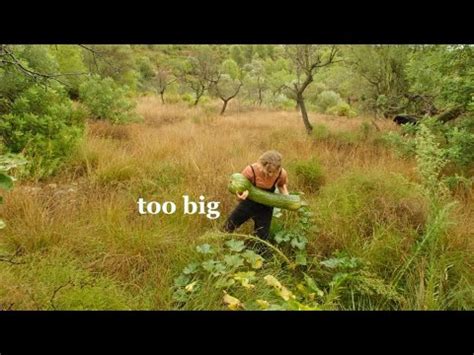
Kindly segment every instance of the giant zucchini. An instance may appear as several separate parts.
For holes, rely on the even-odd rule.
[[[295,211],[299,209],[302,205],[301,199],[299,195],[286,195],[273,193],[257,188],[243,175],[239,173],[236,173],[231,175],[228,187],[229,191],[234,194],[237,192],[240,194],[246,190],[250,191],[247,198],[258,203],[273,207],[286,209]]]

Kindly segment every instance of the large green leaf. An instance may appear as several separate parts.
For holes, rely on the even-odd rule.
[[[296,264],[301,265],[307,265],[307,259],[305,254],[304,252],[302,253],[298,253],[296,256],[296,261],[295,259]]]
[[[245,247],[245,246],[243,241],[238,241],[233,239],[228,241],[225,244],[229,249],[233,251],[238,252],[242,251]]]
[[[209,244],[205,243],[207,244],[203,244],[196,247],[196,249],[199,253],[206,254],[210,254],[214,253],[214,252],[212,248]]]
[[[9,190],[13,187],[13,179],[9,176],[3,173],[0,173],[0,188],[1,188],[8,191]]]
[[[252,267],[252,268],[257,269],[261,268],[263,265],[264,258],[261,256],[250,250],[247,250],[242,254],[246,260]]]
[[[185,274],[187,275],[195,273],[197,271],[200,264],[195,262],[188,264],[183,270],[183,274]]]
[[[179,287],[183,287],[187,285],[191,280],[191,278],[189,276],[185,275],[181,275],[175,279],[174,282],[175,286]]]
[[[237,268],[243,265],[244,261],[240,256],[236,255],[225,255],[224,258],[225,263],[231,267]]]

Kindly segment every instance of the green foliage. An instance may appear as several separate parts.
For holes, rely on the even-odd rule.
[[[10,191],[13,187],[14,178],[10,174],[10,170],[14,169],[22,165],[26,164],[26,160],[22,157],[17,155],[9,154],[4,155],[0,155],[0,190]],[[5,226],[5,222],[0,218],[0,229],[3,229]],[[4,203],[3,202],[3,197],[4,196],[0,195],[0,204]]]
[[[471,167],[474,163],[474,133],[470,132],[465,129],[454,127],[446,132],[446,147],[446,158],[451,162],[458,166],[463,167]]]
[[[295,102],[284,95],[282,94],[275,95],[271,95],[271,93],[267,93],[267,95],[264,95],[264,101],[269,105],[272,107],[279,109],[288,110],[294,110],[295,108]]]
[[[155,69],[151,58],[147,56],[139,56],[136,60],[137,72],[139,77],[138,88],[142,90],[146,90],[150,88],[150,83],[155,75]]]
[[[326,113],[333,115],[349,117],[348,118],[354,117],[358,114],[353,110],[350,105],[344,102],[340,102],[335,105],[331,107],[329,107],[326,111]]]
[[[10,112],[13,101],[27,89],[35,83],[31,76],[25,74],[20,70],[18,66],[10,65],[4,65],[0,65],[0,114],[4,114]],[[10,46],[9,48],[20,63],[25,69],[45,74],[53,73],[57,73],[58,64],[55,62],[54,58],[50,53],[47,46],[31,45],[21,45],[17,46]]]
[[[53,174],[72,153],[83,132],[83,112],[73,108],[72,103],[61,89],[45,88],[35,85],[30,87],[17,97],[12,104],[10,112],[1,116],[0,127],[0,136],[8,150],[13,153],[23,152],[33,163],[29,165],[30,173],[40,177]]]
[[[371,46],[365,45],[363,46],[349,46],[345,52],[346,59],[355,75],[353,75],[353,80],[363,82],[365,85],[359,94],[365,96],[365,101],[364,105],[373,112],[378,112],[386,116],[396,113],[405,105],[409,102],[405,96],[410,86],[405,74],[405,70],[410,54],[413,50],[412,46],[400,45],[375,45]]]
[[[439,176],[444,166],[446,165],[447,161],[445,157],[445,152],[440,148],[438,143],[435,141],[436,137],[425,124],[421,124],[415,138],[417,167],[422,177],[422,182],[431,192],[439,192]]]
[[[242,71],[239,66],[234,60],[230,59],[227,59],[222,62],[220,70],[224,73],[228,75],[233,80],[242,78]]]
[[[474,58],[472,46],[461,45],[455,46],[438,45],[436,46],[426,46],[413,54],[409,63],[408,63],[406,71],[411,83],[410,91],[424,98],[424,104],[430,106],[435,107],[441,110],[458,105],[468,109],[472,103],[472,94],[474,91]]]
[[[73,45],[52,45],[49,50],[57,62],[59,72],[66,74],[61,80],[66,86],[66,88],[71,98],[76,99],[79,94],[79,86],[87,77],[87,68],[84,62],[82,49],[80,47]]]
[[[342,100],[339,94],[333,91],[323,91],[318,95],[317,99],[316,104],[319,110],[323,113],[327,112],[328,109],[333,107],[341,103],[343,101]]]
[[[245,72],[247,73],[245,83],[244,89],[248,92],[248,99],[262,105],[266,92],[270,89],[269,78],[266,72],[265,61],[259,59],[255,59],[244,67]]]
[[[469,172],[474,163],[474,135],[467,126],[450,125],[444,124],[433,118],[428,118],[418,125],[403,125],[400,133],[390,132],[383,136],[383,140],[390,146],[394,147],[400,155],[405,156],[415,157],[419,171],[427,188],[432,191],[436,191],[441,188],[442,180],[447,179],[450,181],[449,185],[453,187],[456,186],[456,181],[463,181],[455,177],[458,173],[460,178],[463,176],[469,178]]]
[[[303,184],[304,188],[310,192],[314,192],[318,191],[325,182],[325,175],[319,162],[315,158],[308,160],[300,160],[292,164],[291,167],[294,171],[297,179],[299,181]]]
[[[317,140],[315,141],[328,139],[331,135],[331,133],[327,126],[323,124],[315,124],[313,127],[312,136]]]
[[[363,247],[363,241],[368,241],[375,237],[378,228],[393,231],[403,231],[408,235],[413,235],[424,226],[426,218],[426,200],[421,189],[414,184],[409,182],[399,175],[380,172],[358,172],[354,172],[346,175],[335,182],[322,188],[315,209],[316,223],[323,235],[332,235],[337,247],[359,250]]]
[[[130,45],[94,45],[89,47],[91,50],[84,49],[84,60],[89,69],[92,73],[97,74],[103,78],[112,78],[119,86],[127,86],[130,90],[135,91],[138,85],[140,74],[137,70],[137,67],[134,48]]]
[[[79,89],[80,98],[90,113],[97,119],[107,119],[115,123],[124,123],[137,120],[138,116],[134,113],[135,103],[127,97],[127,88],[118,86],[111,78],[107,78],[103,79],[97,76],[94,76],[82,84]]]
[[[190,263],[184,268],[182,272],[174,281],[173,294],[173,298],[176,303],[182,307],[188,302],[192,302],[192,298],[197,293],[210,287],[216,290],[225,290],[231,292],[237,288],[250,289],[256,287],[251,283],[255,278],[256,270],[261,269],[263,265],[263,258],[245,246],[243,241],[232,239],[225,242],[225,247],[217,253],[213,247],[207,243],[196,246],[196,251],[201,255],[197,260]]]
[[[283,251],[288,255],[294,255],[296,265],[308,265],[306,249],[308,241],[308,235],[313,229],[313,214],[307,207],[303,207],[298,212],[298,216],[297,223],[286,229],[281,229],[274,234],[274,239],[280,247],[284,248]]]

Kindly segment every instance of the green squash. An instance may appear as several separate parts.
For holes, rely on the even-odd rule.
[[[303,205],[299,195],[286,195],[268,192],[256,187],[243,175],[239,173],[235,173],[231,175],[228,187],[229,191],[234,194],[237,192],[241,193],[246,190],[250,191],[247,198],[255,202],[268,206],[296,211]]]

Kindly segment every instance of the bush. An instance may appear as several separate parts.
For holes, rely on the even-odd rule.
[[[299,161],[293,164],[292,168],[294,169],[297,179],[301,181],[304,186],[308,191],[313,192],[318,191],[325,182],[325,175],[322,169],[321,165],[317,160],[313,158],[314,159],[303,161]]]
[[[0,115],[0,136],[9,152],[16,153],[22,152],[31,162],[27,172],[38,177],[43,177],[54,174],[64,161],[74,150],[78,141],[82,136],[84,128],[84,112],[73,108],[72,103],[62,90],[51,88],[46,89],[37,85],[33,85],[20,94],[14,101],[9,114]]]
[[[460,129],[457,127],[455,127],[447,133],[447,157],[449,161],[461,167],[471,167],[474,163],[474,134],[464,129]]]
[[[295,101],[290,99],[284,95],[283,94],[275,95],[270,95],[268,93],[264,99],[264,102],[267,102],[270,107],[283,110],[288,110],[295,109]]]
[[[174,96],[168,97],[168,102],[173,103],[179,102],[179,100],[181,100],[185,102],[190,104],[194,103],[195,99],[195,97],[190,93],[186,93],[180,96],[177,96],[178,99],[175,101],[176,100],[172,99],[173,97]]]
[[[323,124],[315,124],[313,127],[312,136],[317,140],[323,140],[328,139],[331,135],[331,133],[327,126]]]
[[[333,115],[349,117],[348,118],[354,117],[358,114],[353,110],[350,105],[346,103],[341,101],[335,105],[330,107],[326,110],[326,113]]]
[[[320,112],[325,113],[328,109],[337,105],[341,103],[343,101],[342,100],[339,94],[333,91],[323,91],[322,93],[318,95],[316,102],[316,105],[320,111]]]
[[[103,79],[97,76],[94,76],[80,86],[79,91],[80,99],[88,109],[89,113],[97,119],[107,119],[115,123],[124,123],[137,120],[139,117],[134,111],[135,103],[127,97],[127,88],[118,86],[111,78],[107,78]]]

